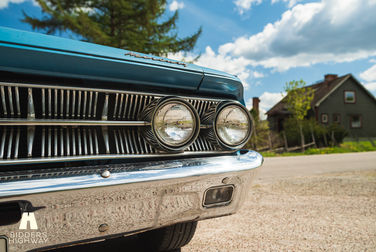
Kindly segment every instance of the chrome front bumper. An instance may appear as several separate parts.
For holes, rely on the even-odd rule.
[[[147,230],[182,222],[202,220],[236,213],[244,202],[248,194],[252,182],[258,174],[263,162],[262,156],[256,152],[250,151],[240,151],[235,155],[205,158],[196,158],[168,161],[162,161],[100,166],[82,168],[56,169],[38,174],[31,172],[22,175],[0,174],[0,203],[15,201],[28,203],[27,212],[34,212],[38,229],[19,229],[20,222],[14,225],[0,226],[0,234],[8,237],[9,251],[24,251],[50,247],[67,245],[78,242],[88,242],[120,235],[128,235]],[[204,193],[208,188],[225,184],[233,185],[235,189],[232,201],[228,204],[217,207],[207,208],[203,206],[203,199]],[[105,171],[109,171],[110,177],[105,178]],[[36,239],[37,232],[40,239]],[[103,228],[104,223],[108,228]],[[32,241],[30,236],[35,236]]]

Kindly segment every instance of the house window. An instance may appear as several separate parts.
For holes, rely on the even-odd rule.
[[[323,124],[327,124],[328,122],[328,114],[321,114],[321,121]]]
[[[345,91],[344,93],[344,97],[345,103],[354,103],[356,102],[355,91]]]
[[[362,115],[351,115],[350,121],[351,123],[351,128],[362,128]]]
[[[340,114],[334,114],[333,117],[333,122],[339,124],[340,124],[341,120]]]

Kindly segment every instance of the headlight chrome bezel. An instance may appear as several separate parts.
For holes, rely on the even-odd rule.
[[[244,106],[237,102],[231,101],[224,101],[212,106],[209,110],[208,109],[202,118],[203,123],[210,127],[204,130],[204,134],[207,139],[213,144],[223,150],[231,151],[239,149],[249,140],[252,134],[253,130],[253,121],[252,117],[249,112]],[[231,107],[232,106],[241,109],[244,114],[247,118],[249,127],[248,126],[248,131],[245,138],[241,141],[233,145],[225,142],[220,135],[218,131],[218,125],[217,123],[218,117],[224,109]]]
[[[140,115],[139,118],[146,121],[150,122],[150,126],[141,128],[141,133],[149,144],[150,144],[155,148],[159,150],[170,152],[180,152],[187,148],[195,141],[199,134],[200,128],[200,119],[198,114],[196,110],[190,103],[183,99],[178,97],[174,97],[168,96],[154,101],[147,106]],[[187,140],[178,145],[173,145],[168,143],[162,139],[156,131],[155,118],[158,112],[164,107],[172,103],[181,104],[191,112],[193,120],[193,125],[194,127],[193,132]]]

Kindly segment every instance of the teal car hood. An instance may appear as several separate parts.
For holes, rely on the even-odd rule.
[[[144,54],[132,52],[126,50],[69,39],[1,27],[0,29],[0,71],[7,71],[19,73],[43,75],[48,76],[88,79],[103,81],[111,81],[180,89],[197,90],[206,93],[224,93],[242,101],[243,88],[239,79],[226,73],[188,63],[171,60],[165,58]]]

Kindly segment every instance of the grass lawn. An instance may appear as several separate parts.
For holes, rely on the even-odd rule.
[[[313,148],[306,149],[304,153],[300,152],[287,152],[279,154],[277,154],[273,152],[268,151],[259,153],[265,157],[290,156],[297,156],[306,155],[323,154],[342,153],[359,152],[372,151],[376,151],[376,148],[372,146],[372,144],[368,141],[357,142],[347,142],[343,143],[338,147],[329,147],[317,149]]]

